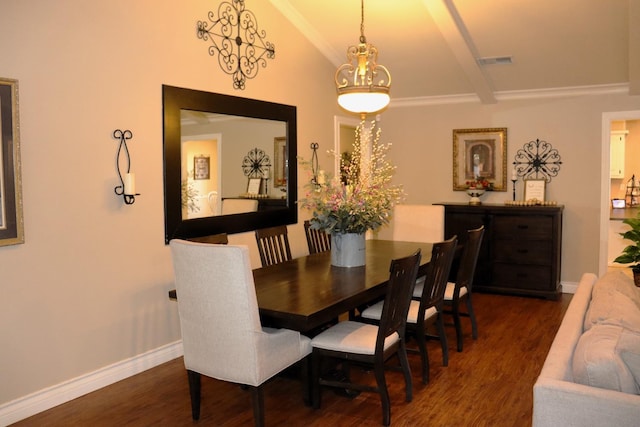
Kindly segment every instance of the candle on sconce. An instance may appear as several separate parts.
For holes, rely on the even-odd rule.
[[[126,173],[124,177],[124,194],[127,195],[135,195],[135,174],[133,173]]]
[[[515,166],[512,171],[512,176],[511,180],[513,181],[517,181],[518,177],[517,172]]]
[[[262,178],[267,179],[271,178],[270,177],[270,172],[268,168],[264,170],[263,170],[262,174]]]
[[[326,182],[325,178],[325,174],[323,170],[318,171],[317,182],[320,185],[324,185]]]

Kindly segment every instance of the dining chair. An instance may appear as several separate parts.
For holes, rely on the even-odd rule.
[[[474,340],[478,338],[477,324],[472,301],[472,287],[478,258],[484,232],[484,225],[476,229],[468,230],[467,235],[467,241],[464,246],[456,276],[455,282],[448,282],[446,288],[444,298],[444,313],[452,315],[456,331],[457,347],[458,352],[463,351],[463,336],[461,322],[461,317],[469,317],[472,329],[472,337]],[[466,305],[466,312],[460,311],[460,306],[463,301]]]
[[[281,263],[292,259],[288,236],[287,227],[284,225],[255,230],[256,239],[261,261],[263,267]]]
[[[309,254],[313,254],[321,252],[329,251],[331,248],[331,235],[322,230],[311,228],[311,224],[309,220],[304,220],[304,229],[309,251]]]
[[[228,244],[228,235],[225,233],[220,233],[218,234],[189,238],[185,240],[202,243],[217,244]]]
[[[390,274],[379,325],[375,325],[347,320],[330,327],[312,339],[312,391],[311,401],[314,408],[319,410],[321,403],[321,386],[328,386],[342,389],[375,392],[380,395],[382,405],[383,425],[390,425],[391,416],[389,395],[384,372],[386,360],[397,354],[404,375],[406,402],[412,401],[412,379],[405,346],[405,327],[409,305],[411,300],[411,291],[417,275],[421,255],[419,250],[412,255],[391,261]],[[321,364],[325,358],[342,360],[344,366],[352,362],[372,366],[376,382],[376,386],[352,383],[347,376],[346,380],[322,377],[321,372]]]
[[[419,299],[412,298],[408,311],[406,327],[407,335],[415,338],[421,358],[423,383],[427,384],[429,380],[429,363],[426,342],[427,337],[440,340],[443,356],[443,366],[448,366],[448,346],[442,313],[445,290],[457,243],[457,237],[454,236],[450,239],[442,242],[434,243],[424,282],[423,292]],[[361,314],[363,321],[379,322],[382,317],[383,304],[377,303],[364,310]],[[427,334],[427,327],[435,323],[437,328],[437,335]]]
[[[260,319],[248,248],[244,246],[228,245],[214,245],[173,239],[170,244],[177,290],[179,294],[178,308],[182,338],[184,361],[188,376],[193,419],[198,421],[200,414],[200,399],[201,375],[242,385],[251,389],[255,426],[264,426],[263,384],[275,375],[300,361],[305,401],[310,402],[308,381],[310,345],[310,339],[293,330],[262,328]]]

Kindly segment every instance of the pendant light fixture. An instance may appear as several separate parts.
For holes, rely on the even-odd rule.
[[[379,112],[385,108],[390,102],[389,92],[391,80],[390,74],[386,67],[377,63],[378,51],[376,47],[368,43],[364,34],[364,0],[361,0],[361,20],[359,45],[347,48],[347,56],[348,62],[338,67],[335,75],[335,79],[338,95],[338,104],[347,111],[360,114],[363,119],[368,114]]]

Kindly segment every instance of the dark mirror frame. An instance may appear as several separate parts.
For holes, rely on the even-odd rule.
[[[297,116],[296,107],[287,105],[195,90],[163,85],[163,119],[164,165],[165,227],[165,244],[175,238],[191,238],[223,233],[231,234],[245,232],[267,227],[297,223]],[[287,154],[287,199],[286,207],[271,210],[184,220],[182,216],[181,195],[181,134],[180,113],[183,109],[221,114],[279,121],[286,122]],[[237,166],[239,169],[242,159],[238,159]]]

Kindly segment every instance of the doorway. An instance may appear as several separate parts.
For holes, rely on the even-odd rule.
[[[610,168],[610,142],[612,126],[612,122],[619,121],[631,121],[640,120],[640,110],[633,111],[605,112],[602,116],[602,147],[601,156],[602,160],[601,171],[601,197],[600,220],[600,238],[598,275],[602,275],[607,271],[609,262],[610,224],[611,189]]]

